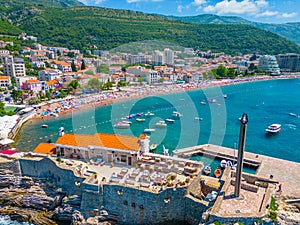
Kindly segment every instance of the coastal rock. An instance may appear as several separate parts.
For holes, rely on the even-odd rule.
[[[21,198],[20,203],[22,206],[23,207],[27,207],[40,210],[49,210],[53,204],[54,200],[53,198],[47,196],[43,196],[34,194],[26,194]]]
[[[77,211],[72,207],[69,205],[65,205],[63,206],[57,207],[54,211],[52,218],[53,219],[57,221],[67,221],[71,223],[73,220],[73,215],[73,214],[77,214],[74,216],[75,218],[78,218],[75,216],[78,215],[78,211]]]
[[[68,204],[74,206],[80,206],[81,202],[81,197],[77,195],[71,195],[73,196],[68,196],[63,198],[62,202],[65,204]]]

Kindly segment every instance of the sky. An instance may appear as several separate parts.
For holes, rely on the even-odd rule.
[[[221,16],[238,16],[251,21],[267,23],[277,23],[296,22],[300,22],[300,0],[78,0],[86,5],[91,6],[96,6],[119,9],[125,9],[139,11],[147,13],[152,13],[165,15],[184,16],[193,16],[201,14],[215,14]]]

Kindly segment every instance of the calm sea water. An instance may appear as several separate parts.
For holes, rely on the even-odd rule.
[[[288,115],[291,113],[300,114],[300,79],[277,80],[253,82],[206,89],[172,94],[127,101],[100,108],[87,107],[84,112],[75,113],[71,116],[31,123],[27,124],[21,131],[17,149],[25,151],[31,151],[41,142],[45,142],[49,140],[56,141],[59,127],[64,126],[66,133],[87,133],[91,134],[97,132],[139,136],[145,128],[155,128],[156,130],[151,136],[151,143],[159,143],[158,152],[162,153],[162,145],[170,150],[208,143],[234,148],[238,144],[240,123],[237,119],[247,112],[249,120],[246,143],[246,151],[280,158],[293,161],[300,162],[299,148],[300,144],[300,118]],[[123,117],[132,113],[146,112],[149,111],[153,112],[155,116],[147,118],[145,122],[136,122],[134,118],[130,129],[115,129],[112,125]],[[167,128],[158,128],[154,126],[156,122],[163,119],[170,118],[173,111],[179,111],[183,116],[172,124],[168,124]],[[282,130],[278,135],[266,136],[265,128],[272,123],[282,123]],[[41,124],[48,124],[48,129],[41,128]],[[211,99],[216,99],[216,103],[207,103]],[[196,116],[204,119],[201,121],[195,120]],[[202,99],[207,101],[206,105],[201,104]],[[223,98],[223,94],[227,94],[227,99]]]

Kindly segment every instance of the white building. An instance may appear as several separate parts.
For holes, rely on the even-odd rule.
[[[161,65],[165,63],[164,61],[164,57],[163,53],[158,50],[155,50],[152,56],[152,64],[156,66],[157,65]]]
[[[19,77],[26,76],[24,60],[20,58],[13,58],[13,56],[2,56],[3,71],[5,76],[15,77]]]
[[[165,49],[164,50],[164,60],[165,64],[169,65],[173,65],[174,63],[174,51],[168,48],[167,48]]]
[[[40,82],[41,81],[48,81],[53,80],[62,76],[62,71],[61,71],[58,69],[44,69],[46,70],[42,70],[38,72]]]
[[[11,81],[10,76],[0,76],[0,87],[7,87],[11,86]]]
[[[272,74],[280,74],[280,70],[277,62],[275,56],[267,55],[263,55],[265,56],[260,57],[258,67],[258,69],[266,72],[270,72]]]

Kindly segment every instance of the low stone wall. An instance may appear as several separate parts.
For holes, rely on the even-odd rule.
[[[49,158],[46,157],[40,160],[20,159],[19,160],[21,171],[22,176],[36,177],[41,178],[50,178],[54,180],[54,182],[70,195],[81,195],[81,189],[82,191],[81,185],[85,178],[75,176],[72,170],[64,169],[59,167]]]

